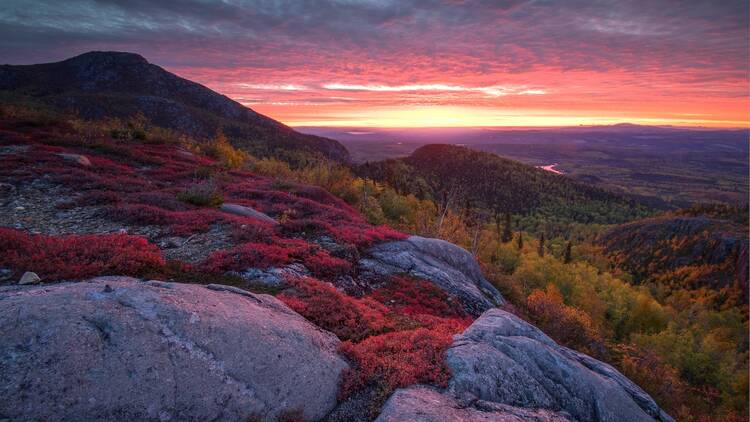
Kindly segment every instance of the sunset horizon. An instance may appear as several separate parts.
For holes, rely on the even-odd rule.
[[[698,127],[748,128],[750,121],[747,32],[748,8],[747,2],[697,3],[674,3],[667,7],[629,3],[550,3],[522,0],[467,6],[458,1],[433,3],[377,1],[322,3],[319,7],[302,3],[260,3],[249,9],[230,2],[215,7],[197,2],[180,8],[174,2],[93,3],[77,2],[55,4],[39,0],[36,8],[11,4],[0,12],[0,28],[5,28],[5,54],[2,61],[10,65],[57,61],[95,49],[134,52],[171,72],[204,85],[289,126],[426,127],[552,127],[625,123]],[[169,13],[171,20],[159,18]]]

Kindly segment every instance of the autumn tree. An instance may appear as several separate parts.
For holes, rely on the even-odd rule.
[[[603,349],[602,340],[588,314],[576,308],[566,305],[558,288],[553,284],[549,284],[545,290],[534,289],[527,299],[527,308],[534,319],[547,334],[560,343],[596,355],[600,354]]]

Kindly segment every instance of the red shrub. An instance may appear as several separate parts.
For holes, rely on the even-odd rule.
[[[16,276],[26,271],[34,271],[44,280],[79,279],[102,275],[118,275],[141,276],[158,270],[166,264],[158,248],[142,237],[118,234],[54,236],[32,235],[14,229],[0,228],[0,248],[3,252],[0,256],[0,267],[10,267]]]
[[[244,219],[240,217],[228,219],[229,223],[231,237],[234,243],[256,242],[259,243],[270,243],[274,238],[274,232],[269,224],[253,218],[248,218]]]
[[[290,235],[298,235],[307,236],[327,234],[331,232],[330,226],[324,222],[316,219],[295,219],[284,222],[281,227],[281,231],[285,234]]]
[[[156,207],[171,211],[186,211],[192,209],[187,205],[178,199],[177,198],[176,192],[154,190],[154,191],[138,193],[133,195],[129,195],[128,201],[135,204],[155,206]]]
[[[385,316],[387,310],[383,305],[368,299],[355,299],[340,292],[330,285],[311,278],[291,280],[294,287],[294,293],[285,293],[277,296],[291,308],[318,326],[332,332],[343,340],[359,341],[374,334],[382,332],[389,328]]]
[[[331,256],[326,250],[319,249],[303,258],[304,265],[309,269],[311,273],[320,278],[333,278],[350,273],[352,268],[351,263],[343,259]]]
[[[314,275],[321,277],[334,277],[345,274],[351,271],[351,264],[347,261],[339,258],[333,257],[326,251],[317,245],[311,244],[299,239],[290,239],[270,238],[269,243],[249,242],[228,250],[218,251],[209,256],[203,264],[205,269],[210,272],[219,273],[230,271],[239,271],[250,267],[259,268],[264,268],[276,266],[281,266],[295,262],[303,263]]]
[[[391,277],[386,285],[372,292],[370,296],[377,301],[387,305],[400,313],[411,315],[425,314],[440,317],[464,317],[466,314],[459,302],[432,283],[428,281],[401,276]]]
[[[407,238],[408,236],[389,227],[385,226],[372,227],[364,223],[357,225],[338,225],[332,228],[332,235],[338,240],[342,242],[352,244],[361,249],[368,247],[374,243],[390,240],[401,240]]]
[[[345,398],[355,391],[368,384],[378,384],[389,390],[407,386],[418,383],[431,384],[445,387],[450,377],[450,372],[444,361],[445,350],[452,344],[453,327],[440,327],[432,329],[419,328],[414,330],[388,333],[368,338],[356,344],[348,341],[341,344],[340,351],[353,362],[355,368],[344,374],[340,397]]]
[[[203,266],[206,271],[217,274],[229,271],[240,271],[250,267],[257,268],[266,268],[274,266],[281,266],[291,262],[290,249],[287,248],[280,244],[275,244],[257,243],[249,242],[234,248],[226,250],[221,250],[213,253],[204,261]]]
[[[167,226],[173,234],[182,236],[202,232],[209,231],[210,225],[222,219],[222,215],[215,211],[211,210],[171,211],[148,205],[122,204],[108,207],[103,210],[104,215],[113,219],[136,225],[144,225]]]

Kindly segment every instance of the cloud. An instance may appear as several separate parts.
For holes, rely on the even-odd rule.
[[[507,95],[530,95],[543,94],[546,92],[540,89],[527,89],[515,87],[497,86],[468,87],[448,84],[423,84],[401,85],[391,86],[393,85],[373,84],[366,85],[335,83],[328,83],[323,85],[323,88],[328,90],[349,91],[397,92],[414,92],[423,91],[438,92],[442,91],[449,92],[479,92],[492,97],[497,97]]]
[[[242,83],[238,83],[237,86],[241,88],[245,88],[253,90],[261,90],[284,91],[306,91],[310,88],[301,85],[289,84],[258,84]]]
[[[320,114],[345,102],[359,107],[445,105],[488,107],[586,107],[621,111],[647,104],[672,109],[711,115],[746,110],[750,68],[750,7],[747,0],[584,1],[498,0],[226,0],[210,2],[199,0],[4,0],[0,6],[0,60],[14,65],[60,60],[92,49],[139,52],[150,61],[236,98],[247,98],[260,105],[315,104]],[[323,100],[336,91],[345,92],[352,100]]]

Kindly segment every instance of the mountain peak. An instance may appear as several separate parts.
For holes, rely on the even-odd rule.
[[[114,51],[91,51],[60,62],[31,65],[0,65],[0,90],[12,95],[29,97],[35,101],[74,113],[83,118],[93,120],[112,118],[127,119],[139,114],[145,116],[151,124],[177,131],[198,139],[210,139],[220,130],[252,154],[266,156],[277,150],[304,150],[339,161],[348,161],[348,151],[334,140],[299,133],[290,128],[198,83],[182,78],[148,61],[140,54]]]
[[[136,53],[113,51],[90,51],[68,59],[63,62],[72,63],[84,63],[91,64],[95,63],[108,64],[122,64],[126,65],[149,64],[149,62],[142,56]]]

